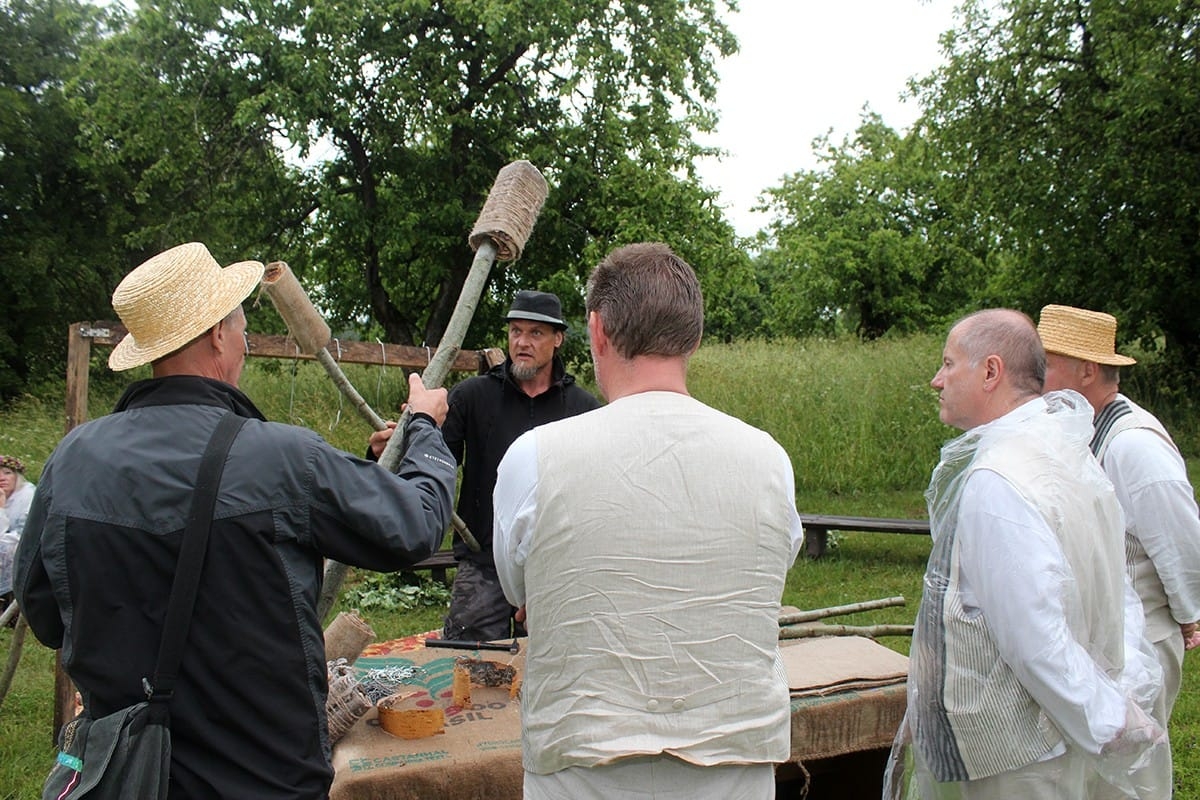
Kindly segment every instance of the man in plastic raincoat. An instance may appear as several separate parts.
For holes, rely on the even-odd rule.
[[[889,769],[884,797],[1082,800],[1096,781],[1108,781],[1136,796],[1132,768],[1165,741],[1165,734],[1147,713],[1162,680],[1146,641],[1140,610],[1123,571],[1123,518],[1114,491],[1088,450],[1093,409],[1075,392],[1042,393],[1046,358],[1031,320],[1019,312],[994,308],[968,316],[952,327],[932,386],[939,391],[940,420],[966,432],[944,446],[927,493],[933,542],[911,649],[908,710]],[[911,755],[906,794],[898,766]]]

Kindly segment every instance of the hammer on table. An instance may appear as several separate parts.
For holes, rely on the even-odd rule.
[[[496,642],[488,642],[461,640],[425,639],[425,647],[472,650],[487,650],[506,651],[515,655],[519,653],[520,647],[518,640],[514,638],[510,645]]]

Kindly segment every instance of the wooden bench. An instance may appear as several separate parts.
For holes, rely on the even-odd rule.
[[[930,529],[928,520],[808,514],[800,514],[805,533],[805,553],[809,558],[818,559],[826,552],[827,536],[830,531],[856,531],[861,532],[929,535]],[[434,578],[447,584],[447,570],[457,565],[452,550],[441,550],[429,558],[412,565],[409,569],[415,571],[429,570]]]
[[[853,531],[879,533],[919,534],[930,535],[929,521],[925,520],[867,517],[801,514],[801,519],[805,532],[805,551],[809,558],[818,559],[825,553],[827,542],[827,534],[831,531]]]

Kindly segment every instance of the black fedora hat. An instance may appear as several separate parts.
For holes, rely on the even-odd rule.
[[[569,327],[563,319],[561,304],[558,297],[551,293],[529,290],[521,290],[516,295],[506,316],[506,320],[520,319],[548,323],[564,331]]]

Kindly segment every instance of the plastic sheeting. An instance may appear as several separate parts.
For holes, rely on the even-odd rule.
[[[1123,519],[1110,485],[1086,447],[1092,431],[1092,408],[1075,392],[1054,392],[946,443],[926,494],[934,544],[927,567],[910,658],[908,709],[894,744],[883,791],[884,800],[946,800],[972,796],[966,790],[998,775],[1021,797],[1020,776],[1059,788],[1058,797],[1087,797],[1090,782],[1106,781],[1130,797],[1154,797],[1155,786],[1140,785],[1144,765],[1169,755],[1165,733],[1148,714],[1161,683],[1161,671],[1145,638],[1141,611],[1123,570]],[[1037,734],[1021,736],[1004,726],[1011,718],[1037,718]],[[994,647],[1000,658],[985,664],[964,656],[965,649]],[[990,473],[967,483],[981,469]],[[1081,523],[1096,539],[1080,534]],[[1063,535],[1074,524],[1075,535]]]

